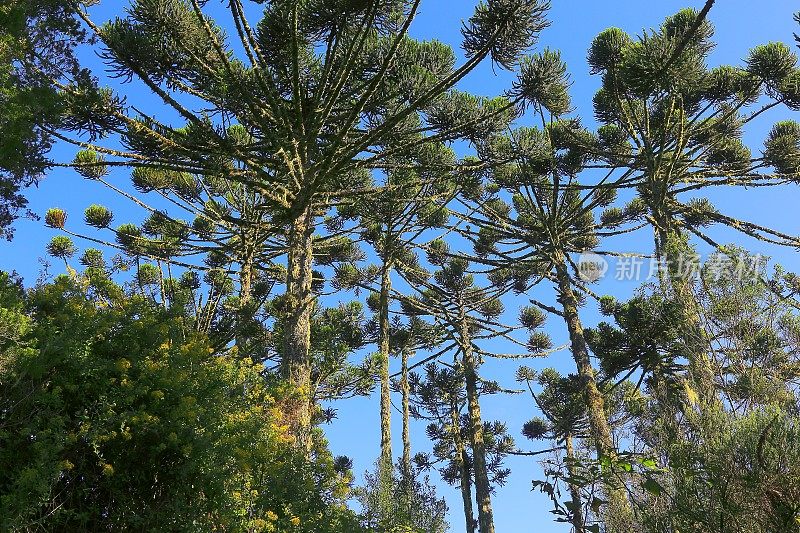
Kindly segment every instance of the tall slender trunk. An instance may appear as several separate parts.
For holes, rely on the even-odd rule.
[[[584,521],[582,504],[582,498],[579,487],[573,483],[569,483],[569,489],[572,505],[572,522],[575,533],[584,533]],[[572,478],[576,477],[575,456],[571,434],[565,435],[566,456],[568,460],[568,472]]]
[[[578,304],[564,258],[560,258],[556,265],[556,273],[564,318],[569,332],[572,354],[584,389],[591,436],[595,442],[597,456],[613,459],[617,455],[604,407],[604,398],[597,385],[594,371],[592,367],[581,321],[578,312]],[[632,512],[624,489],[617,483],[609,482],[606,487],[608,502],[605,512],[607,531],[628,531],[632,523]]]
[[[409,424],[410,422],[410,387],[408,377],[408,364],[409,352],[408,348],[403,347],[402,352],[402,364],[400,385],[402,397],[402,441],[403,445],[402,466],[402,471],[401,473],[406,484],[410,483],[411,471],[411,453],[410,430]]]
[[[403,506],[408,517],[412,517],[414,504],[413,500],[414,486],[411,467],[411,450],[409,420],[410,416],[410,385],[408,379],[408,366],[409,350],[408,346],[401,347],[401,355],[402,363],[400,385],[402,397],[402,458],[400,466],[400,497],[402,498]]]
[[[300,445],[308,448],[310,444],[311,414],[311,365],[310,356],[311,318],[315,302],[312,290],[313,229],[310,211],[294,221],[289,233],[289,249],[287,270],[285,312],[284,357],[282,363],[282,374],[292,386],[295,397],[290,403],[288,413],[290,426]]]
[[[239,307],[237,315],[237,320],[235,337],[234,341],[238,351],[239,356],[248,356],[246,348],[247,340],[243,334],[243,323],[248,317],[245,316],[248,311],[249,304],[252,297],[253,259],[251,255],[247,254],[241,260],[241,265],[239,275],[239,282],[240,286],[239,295]]]
[[[241,266],[239,275],[240,287],[239,296],[240,306],[244,306],[249,303],[252,296],[253,264],[253,259],[252,255],[248,254],[241,259]]]
[[[681,406],[674,401],[672,386],[666,378],[658,372],[654,372],[649,388],[652,401],[650,418],[652,426],[648,432],[649,440],[648,444],[652,447],[664,449],[666,454],[670,456],[671,444],[682,441],[685,437],[685,427],[681,420]],[[683,283],[679,281],[680,276],[676,269],[675,256],[676,250],[671,246],[667,221],[662,218],[655,223],[654,239],[655,243],[654,249],[656,259],[659,263],[659,284],[663,293],[677,299],[685,307],[693,298],[686,300],[685,293],[679,298],[675,292],[675,288],[686,287],[681,292],[689,288]],[[690,374],[686,382],[695,387],[691,369]],[[690,360],[695,360],[695,356],[689,356]],[[664,463],[670,463],[668,457]]]
[[[666,292],[671,292],[673,296],[683,307],[689,326],[690,335],[686,340],[689,345],[687,356],[689,367],[689,377],[691,385],[697,394],[701,407],[711,405],[715,402],[714,370],[707,353],[707,341],[701,323],[699,304],[696,299],[692,289],[694,271],[689,270],[689,255],[692,251],[688,245],[681,242],[681,234],[676,230],[671,230],[667,221],[661,219],[656,230],[656,258],[666,266],[666,271],[660,278],[662,289]]]
[[[451,421],[454,443],[456,460],[459,466],[460,480],[460,487],[465,518],[466,533],[475,533],[475,523],[472,504],[471,483],[466,450],[464,442],[461,436],[460,418],[458,409],[455,405],[451,405]]]
[[[390,356],[389,321],[389,293],[391,289],[391,282],[390,273],[391,265],[384,260],[382,271],[379,299],[379,346],[380,368],[380,457],[381,467],[391,469],[393,461],[391,434],[391,407],[389,361]]]
[[[160,259],[157,263],[157,267],[159,272],[159,287],[162,307],[167,310],[168,304],[167,296],[166,292],[163,269]]]
[[[475,482],[479,527],[480,533],[494,533],[493,513],[491,499],[491,492],[486,460],[486,452],[483,431],[483,425],[479,401],[477,369],[477,363],[473,351],[468,319],[463,313],[460,319],[460,342],[463,355],[463,364],[465,377],[468,412],[470,421],[469,432],[473,454],[473,470]]]

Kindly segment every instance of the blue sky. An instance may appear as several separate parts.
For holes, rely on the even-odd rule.
[[[629,0],[556,0],[550,13],[551,27],[543,32],[538,48],[559,49],[571,72],[573,104],[586,125],[593,126],[592,97],[601,80],[590,75],[585,53],[595,34],[614,25],[634,35],[657,25],[667,16],[684,7],[702,8],[702,0],[644,2]],[[766,0],[762,2],[728,0],[717,2],[708,19],[716,25],[716,46],[710,64],[740,64],[751,47],[770,41],[792,42],[792,32],[798,29],[791,16],[800,6],[791,0]],[[498,489],[494,502],[497,529],[500,533],[566,531],[570,528],[552,523],[548,498],[531,490],[531,480],[542,476],[538,465],[532,459],[516,458],[507,461],[513,472],[507,485]],[[27,191],[31,209],[42,216],[48,207],[62,207],[72,214],[71,226],[79,228],[82,210],[93,202],[115,207],[117,224],[142,218],[127,202],[95,182],[85,181],[72,171],[55,168],[38,187]],[[338,420],[326,428],[334,453],[353,457],[357,475],[370,468],[378,453],[378,404],[376,396],[338,403]],[[733,190],[716,192],[712,200],[729,215],[757,220],[761,224],[792,234],[800,233],[797,212],[797,191],[792,187],[768,190]],[[44,246],[55,233],[40,222],[24,220],[17,224],[14,242],[0,242],[0,269],[18,271],[30,285],[35,282],[40,269],[38,258],[44,255]],[[417,20],[412,27],[413,36],[424,39],[435,38],[459,48],[461,21],[472,13],[474,1],[424,0]],[[483,407],[486,419],[503,419],[521,446],[528,449],[545,448],[548,443],[528,443],[518,434],[522,424],[536,414],[528,397],[487,398]],[[486,96],[500,95],[510,84],[513,77],[486,64],[466,78],[459,88]],[[772,248],[727,231],[711,229],[718,241],[739,243],[756,252],[767,254],[793,271],[800,271],[800,262],[795,251]],[[772,123],[788,118],[800,119],[799,115],[780,107],[763,116],[746,130],[746,141],[757,155]],[[446,497],[451,509],[452,532],[464,531],[458,488],[439,485],[439,493]],[[513,388],[514,364],[488,362],[483,372]],[[596,290],[623,298],[631,294],[637,283],[605,279]],[[570,356],[565,352],[529,363],[534,368],[553,366],[565,372],[573,371]],[[93,12],[98,21],[111,16],[120,2],[105,1]],[[647,235],[633,238],[623,245],[637,251],[647,251],[651,241]],[[413,426],[415,451],[426,449],[423,423]],[[59,160],[71,160],[74,149],[57,145],[53,155]],[[139,86],[125,88],[133,101],[148,102]],[[557,345],[565,340],[562,329],[554,327],[551,332]],[[590,325],[599,320],[597,314],[587,308],[586,321]],[[507,307],[518,307],[528,302],[508,298]],[[125,184],[125,175],[111,175],[114,183]],[[97,58],[87,53],[84,60],[99,67]],[[395,437],[399,436],[399,419],[395,416]],[[56,262],[51,272],[61,272]]]

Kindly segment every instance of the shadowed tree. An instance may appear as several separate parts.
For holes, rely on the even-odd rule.
[[[365,487],[357,489],[357,497],[362,509],[361,515],[363,527],[367,530],[376,532],[445,533],[450,529],[447,520],[448,507],[443,499],[438,498],[434,487],[427,478],[415,471],[405,481],[394,477],[388,481],[380,479],[381,471],[385,473],[385,467],[376,464],[376,473],[365,473]],[[386,490],[387,484],[390,490]]]
[[[434,460],[424,455],[420,455],[414,458],[423,468],[430,468],[435,462],[442,461],[446,463],[439,470],[445,481],[452,484],[459,483],[465,522],[466,533],[475,533],[477,524],[474,517],[472,490],[471,462],[462,428],[462,411],[466,403],[464,396],[462,377],[449,368],[439,368],[435,362],[426,364],[424,377],[413,372],[409,375],[410,409],[411,415],[417,418],[431,420],[426,431],[428,437],[434,440],[433,452]]]
[[[796,531],[798,510],[796,496],[800,481],[796,468],[797,444],[798,320],[795,300],[799,289],[796,278],[778,268],[771,274],[742,249],[730,248],[713,256],[704,266],[695,285],[700,320],[709,341],[707,355],[719,370],[718,387],[722,400],[716,407],[703,410],[686,410],[676,432],[664,432],[662,397],[636,411],[630,429],[639,451],[657,459],[665,467],[644,490],[632,490],[631,496],[645,512],[636,516],[643,531],[726,529],[728,524],[741,531]],[[586,335],[608,375],[627,374],[636,368],[651,391],[659,380],[670,380],[671,368],[687,349],[692,317],[686,317],[683,303],[666,299],[658,288],[651,288],[626,303],[605,300],[603,311],[614,318],[615,324],[603,323]]]

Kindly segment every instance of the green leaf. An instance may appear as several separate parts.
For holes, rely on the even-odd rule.
[[[642,459],[641,464],[644,468],[649,469],[653,469],[657,468],[657,463],[652,459]]]
[[[663,488],[658,482],[651,478],[647,478],[642,484],[642,487],[649,492],[657,496],[663,492]]]
[[[590,505],[591,508],[594,513],[597,514],[602,506],[607,503],[607,501],[597,497],[594,497],[591,502]]]

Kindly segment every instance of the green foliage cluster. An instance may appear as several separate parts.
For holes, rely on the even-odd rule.
[[[280,413],[281,390],[268,388],[253,363],[216,354],[205,335],[189,330],[186,317],[175,310],[165,310],[145,297],[130,295],[96,272],[73,279],[64,276],[26,293],[5,273],[0,278],[0,314],[3,333],[0,360],[0,513],[3,530],[98,530],[102,529],[200,531],[223,529],[231,531],[356,531],[355,517],[346,509],[347,481],[323,446],[317,449],[312,462],[295,450]]]
[[[374,473],[366,473],[364,485],[356,490],[356,497],[361,507],[362,526],[368,531],[387,533],[445,533],[449,530],[447,520],[448,507],[443,499],[439,499],[428,478],[415,470],[406,477],[398,474],[397,469],[386,470],[377,464]]]
[[[12,222],[24,211],[27,204],[21,190],[37,181],[48,167],[47,153],[54,143],[46,128],[59,126],[63,110],[60,94],[50,82],[52,76],[59,77],[66,73],[72,76],[87,76],[80,69],[74,56],[75,46],[89,37],[74,16],[74,4],[57,0],[32,0],[23,2],[4,2],[0,7],[0,27],[4,28],[0,36],[0,129],[4,133],[0,137],[0,237],[10,238],[13,234]]]
[[[94,203],[83,212],[84,236],[63,208],[47,210],[43,222],[56,232],[46,252],[64,263],[67,273],[26,292],[8,275],[0,281],[0,529],[439,533],[446,530],[446,508],[424,474],[432,470],[460,490],[466,532],[495,533],[493,497],[511,474],[509,456],[537,458],[545,475],[531,486],[553,502],[553,517],[578,532],[793,531],[800,530],[800,443],[797,388],[800,381],[800,277],[746,266],[753,258],[745,249],[720,246],[711,230],[731,230],[765,244],[798,248],[799,237],[730,214],[710,201],[714,192],[800,184],[800,124],[788,119],[772,125],[760,153],[746,142],[746,128],[773,108],[800,109],[800,69],[794,50],[779,41],[754,47],[740,65],[709,67],[715,43],[709,0],[701,11],[686,8],[636,37],[614,27],[600,33],[588,48],[588,63],[598,82],[592,127],[574,115],[570,72],[559,50],[532,50],[548,23],[546,1],[482,0],[462,26],[463,63],[448,44],[411,38],[422,0],[230,0],[213,13],[205,0],[131,0],[120,17],[95,24],[89,2],[32,1],[0,5],[0,132],[0,235],[25,205],[19,191],[55,163],[120,194],[145,212],[138,223],[116,222],[113,210]],[[352,491],[351,460],[331,457],[320,425],[335,421],[340,400],[369,394],[379,389],[380,458],[361,489]],[[653,257],[664,265],[655,281],[624,303],[595,293],[604,258],[625,255],[616,238],[649,231]],[[492,395],[529,393],[533,417],[519,429],[530,443],[547,442],[545,449],[523,450],[504,421],[488,419],[482,408]],[[158,103],[143,110],[125,84],[106,89],[74,59],[79,44],[99,53],[111,75],[145,89]],[[513,72],[515,78],[501,97],[476,96],[456,89],[482,62]],[[513,390],[499,364],[548,356],[569,351],[574,371],[520,365]],[[81,148],[69,162],[47,160],[52,135]],[[400,394],[403,453],[395,467],[392,394]],[[683,269],[699,245],[717,252],[694,279]],[[412,457],[411,420],[424,420],[429,445]],[[592,328],[585,325],[587,305],[595,305],[606,318]],[[121,253],[108,259],[99,248],[79,249],[75,237]],[[109,179],[118,169],[129,172],[130,188]],[[354,498],[362,508],[357,516],[346,504]]]

